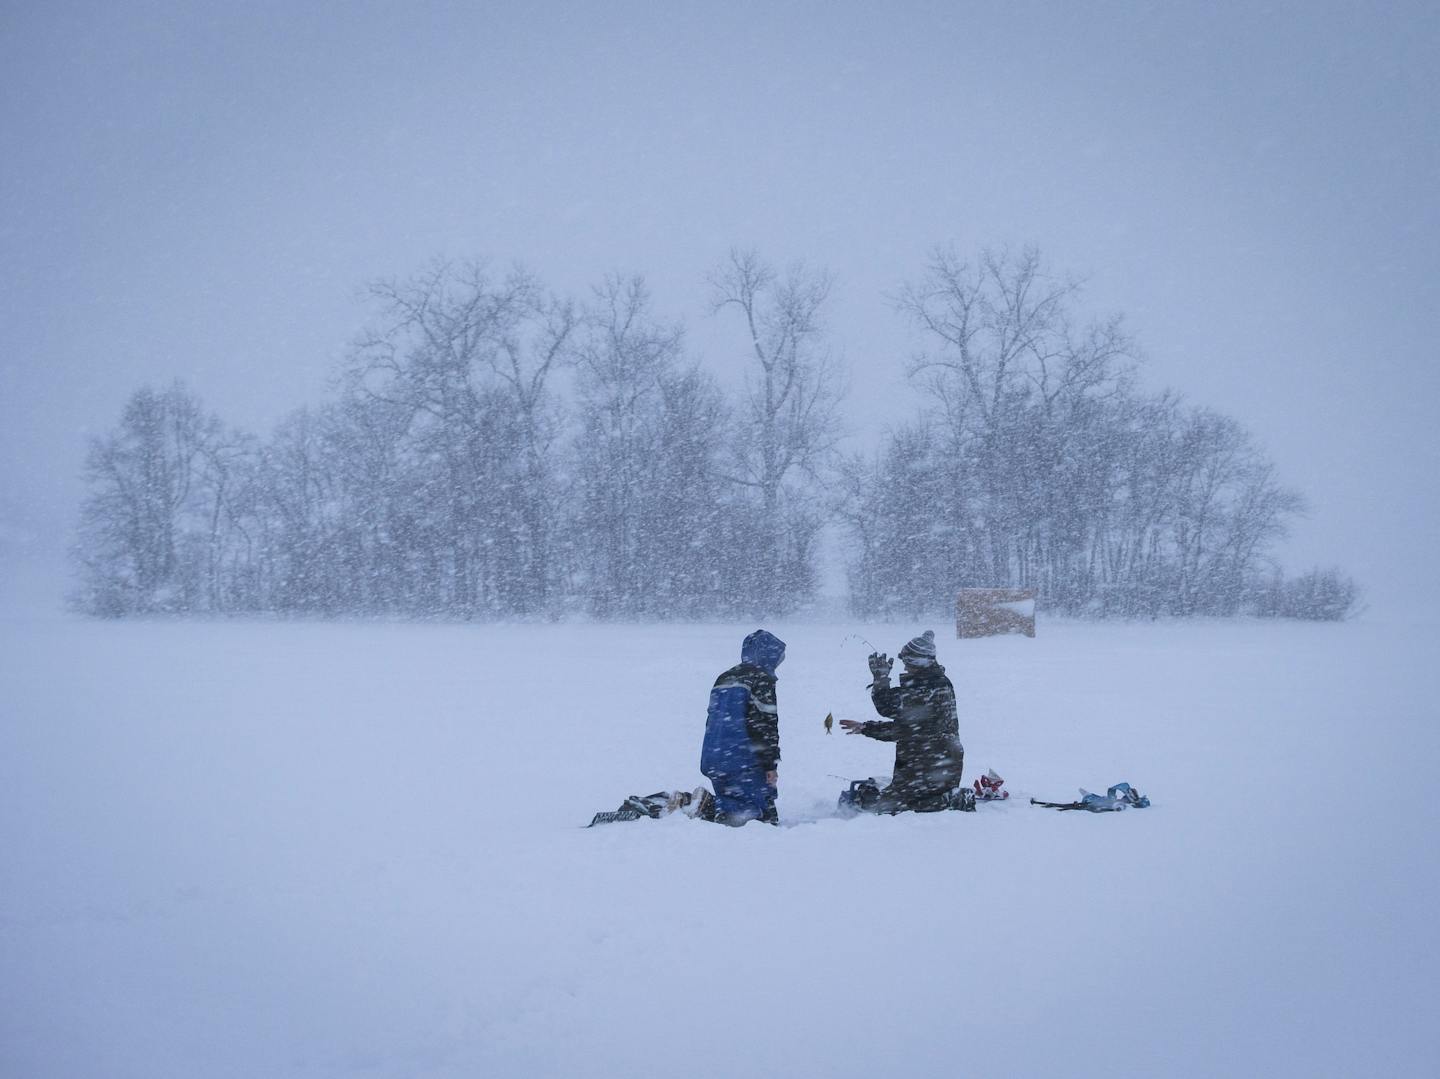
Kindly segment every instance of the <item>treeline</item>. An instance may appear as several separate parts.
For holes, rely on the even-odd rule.
[[[911,363],[920,403],[913,421],[890,433],[873,457],[845,455],[836,416],[844,378],[829,356],[822,318],[831,282],[801,265],[781,272],[750,252],[733,252],[708,281],[713,312],[730,323],[747,372],[743,391],[730,394],[686,355],[682,328],[656,317],[643,280],[612,276],[581,303],[552,293],[525,271],[494,276],[481,265],[438,265],[415,279],[374,285],[375,323],[350,352],[336,400],[291,414],[266,441],[228,427],[181,385],[135,392],[114,432],[91,442],[77,547],[80,609],[108,616],[153,612],[367,613],[471,618],[548,617],[576,611],[607,620],[787,615],[813,601],[819,584],[818,545],[827,523],[839,522],[850,541],[850,603],[857,616],[915,615],[943,610],[962,586],[1036,586],[1046,609],[1102,616],[1241,614],[1342,619],[1356,606],[1355,584],[1333,569],[1287,579],[1269,553],[1302,505],[1234,420],[1136,389],[1132,346],[1117,321],[1079,323],[1075,286],[1049,278],[1036,254],[984,254],[970,263],[941,251],[899,301],[934,346]]]

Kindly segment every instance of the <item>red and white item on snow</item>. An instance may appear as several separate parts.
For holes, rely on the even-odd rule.
[[[1009,791],[1004,789],[1004,780],[991,768],[985,775],[975,780],[973,784],[977,801],[990,801],[1008,799],[1010,795]]]

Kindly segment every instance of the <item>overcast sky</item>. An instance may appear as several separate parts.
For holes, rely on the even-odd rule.
[[[75,519],[86,437],[111,427],[134,388],[180,377],[228,420],[262,434],[288,410],[329,396],[328,378],[368,315],[359,290],[368,279],[411,274],[437,255],[524,262],[557,290],[578,294],[611,269],[645,273],[663,316],[686,321],[691,349],[719,372],[739,364],[733,329],[706,314],[704,274],[735,244],[783,262],[802,258],[835,274],[829,341],[852,369],[851,422],[860,444],[915,408],[902,371],[915,340],[884,297],[921,272],[929,248],[1038,245],[1053,268],[1085,277],[1087,311],[1122,312],[1146,354],[1145,385],[1172,388],[1245,422],[1314,508],[1284,552],[1292,567],[1338,563],[1388,608],[1411,594],[1440,601],[1434,555],[1440,524],[1440,442],[1434,420],[1440,385],[1440,6],[1433,3],[576,3],[0,3],[0,535],[54,551]]]

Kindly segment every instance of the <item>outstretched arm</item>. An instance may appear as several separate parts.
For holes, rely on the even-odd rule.
[[[897,741],[899,736],[899,724],[893,722],[877,721],[862,722],[851,720],[840,720],[840,724],[847,734],[860,734],[881,741]]]

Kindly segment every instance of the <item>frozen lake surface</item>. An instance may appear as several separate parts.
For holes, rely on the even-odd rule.
[[[709,685],[755,625],[497,625],[296,622],[107,623],[14,615],[0,625],[0,1075],[45,1078],[768,1075],[867,1078],[884,1075],[1430,1076],[1436,1057],[1439,760],[1434,670],[1440,626],[1368,619],[1342,625],[1243,623],[1041,624],[1036,639],[955,640],[940,625],[766,625],[789,643],[779,675],[782,826],[733,830],[677,816],[584,830],[595,810],[615,809],[626,795],[693,786]],[[869,718],[865,655],[858,633],[892,654],[919,629],[933,628],[956,685],[969,779],[993,767],[1015,796],[976,812],[841,820],[831,814],[844,779],[888,772],[892,747],[823,730],[822,717]],[[1152,809],[1110,815],[1055,813],[1026,804],[1128,780],[1153,799]]]

